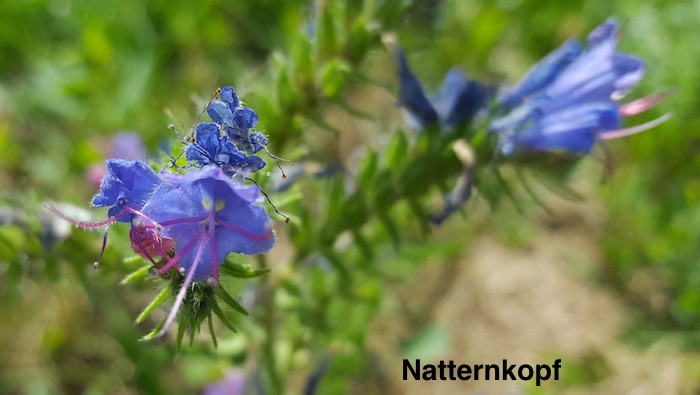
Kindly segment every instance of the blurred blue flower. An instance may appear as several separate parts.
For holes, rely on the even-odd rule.
[[[419,81],[411,71],[408,65],[405,54],[402,50],[398,50],[397,57],[397,63],[399,75],[399,98],[397,104],[405,108],[409,125],[414,131],[419,131],[429,125],[439,123],[446,128],[453,128],[471,119],[478,111],[484,107],[491,93],[489,88],[473,80],[467,79],[463,72],[457,68],[450,69],[444,78],[442,86],[436,97],[428,98],[425,93]]]
[[[640,81],[646,71],[642,59],[617,51],[617,21],[611,18],[590,33],[588,39],[588,46],[584,51],[576,41],[568,41],[541,61],[515,86],[504,90],[497,99],[502,108],[511,112],[492,120],[488,129],[499,136],[499,150],[506,156],[522,151],[561,151],[585,154],[590,152],[597,140],[635,133],[656,125],[667,117],[627,130],[620,130],[622,115],[631,115],[632,111],[621,111],[618,101]],[[646,106],[637,108],[638,112],[649,109],[649,100]]]
[[[246,378],[244,372],[238,369],[230,369],[220,381],[210,384],[204,388],[202,395],[243,395],[246,387]]]
[[[136,133],[123,131],[115,135],[111,140],[111,158],[130,160],[142,160],[146,158],[146,150],[143,142],[140,136]]]
[[[146,203],[155,189],[161,184],[161,180],[149,166],[139,161],[129,161],[118,159],[108,159],[106,163],[108,172],[102,180],[99,192],[93,197],[92,204],[97,207],[111,207],[108,213],[109,217],[114,217],[122,213],[126,207],[139,211]],[[126,213],[115,220],[122,222],[130,222],[133,217],[133,213]]]

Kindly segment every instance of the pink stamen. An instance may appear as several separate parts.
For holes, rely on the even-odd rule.
[[[198,217],[194,217],[164,221],[160,223],[160,226],[165,226],[181,224],[186,223],[193,223],[202,221],[206,219],[209,215],[209,212]]]
[[[130,237],[132,241],[135,241],[137,247],[141,250],[142,254],[138,254],[145,257],[153,263],[153,265],[157,267],[158,265],[146,249],[142,244],[139,238],[136,234],[135,235],[134,229],[132,224],[132,228],[130,231]],[[132,242],[132,246],[133,248],[133,244]]]
[[[160,235],[156,234],[156,237],[153,236],[154,231],[147,231],[146,234],[149,238],[151,242],[154,246],[158,253],[167,260],[169,259],[168,253],[164,251],[161,245],[162,242],[163,244],[163,240],[164,238]],[[157,241],[158,236],[160,236],[160,242]],[[174,244],[173,242],[173,246],[174,248]]]
[[[106,224],[105,229],[103,237],[103,242],[100,254],[98,260],[93,264],[95,269],[98,269],[104,254],[106,246],[108,233],[111,224]]]
[[[619,138],[624,137],[638,133],[642,132],[649,129],[657,126],[671,118],[671,113],[668,113],[663,116],[649,122],[632,127],[623,129],[619,129],[600,133],[595,137],[599,140],[607,140]]]
[[[50,204],[45,204],[44,207],[53,214],[77,227],[88,229],[92,229],[105,226],[105,228],[101,250],[98,260],[92,264],[96,270],[100,264],[105,252],[109,228],[118,219],[127,214],[132,214],[150,223],[147,227],[158,227],[158,224],[147,216],[139,211],[126,206],[121,212],[105,220],[96,222],[78,221],[67,216]],[[155,264],[154,260],[150,256],[140,243],[137,238],[135,238],[148,259]],[[130,235],[133,235],[133,221]]]
[[[270,230],[269,228],[265,236],[259,236],[244,230],[240,228],[226,222],[219,218],[216,218],[216,223],[226,228],[256,241],[264,241],[268,239],[272,234],[271,228]]]
[[[53,214],[77,227],[84,228],[98,228],[113,223],[119,218],[127,214],[133,214],[151,223],[153,227],[157,227],[159,223],[157,223],[139,211],[126,206],[123,211],[105,220],[96,222],[78,221],[67,216],[50,204],[45,204],[44,207]]]
[[[209,217],[209,227],[208,231],[211,245],[211,253],[213,272],[213,281],[212,286],[215,287],[218,285],[218,267],[216,242],[215,227],[215,213],[212,212]],[[215,210],[213,205],[211,211]]]
[[[206,239],[204,232],[199,232],[197,236],[193,240],[201,236],[202,236],[194,261],[176,298],[174,305],[165,322],[163,328],[153,337],[156,338],[163,336],[166,332],[177,314],[186,294],[187,289],[192,282],[193,277],[199,263]]]
[[[91,228],[96,228],[111,224],[117,220],[120,217],[126,214],[124,211],[114,216],[102,221],[94,222],[78,221],[74,219],[67,216],[50,204],[45,204],[44,208],[51,212],[53,214],[77,227],[90,229]]]
[[[622,105],[620,106],[618,111],[620,115],[626,116],[630,116],[638,114],[648,110],[663,101],[675,92],[675,89],[664,92],[647,96]]]
[[[161,268],[160,268],[158,272],[160,275],[165,274],[168,270],[177,265],[180,259],[192,246],[196,240],[204,234],[204,231],[200,231],[191,239],[190,239],[184,248],[171,259],[168,259],[166,254],[166,259],[169,262]]]

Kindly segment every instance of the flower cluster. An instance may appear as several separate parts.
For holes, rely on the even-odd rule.
[[[589,33],[586,49],[577,39],[567,41],[534,66],[517,84],[500,88],[496,94],[488,85],[467,79],[455,68],[446,74],[442,88],[434,98],[428,98],[419,82],[409,68],[403,51],[397,51],[397,63],[399,78],[399,104],[406,110],[409,125],[417,132],[437,123],[445,131],[461,123],[476,118],[484,125],[493,144],[481,144],[479,153],[490,161],[495,151],[499,157],[513,160],[524,155],[538,155],[544,153],[562,153],[573,159],[591,152],[597,141],[623,137],[649,129],[667,120],[670,114],[634,127],[622,128],[623,118],[644,112],[669,96],[669,92],[649,96],[624,104],[619,101],[639,83],[646,71],[642,59],[617,51],[618,36],[617,21],[611,18]],[[474,153],[464,140],[457,140],[452,147],[465,168],[455,188],[445,199],[445,208],[442,213],[431,218],[435,223],[440,223],[470,198],[474,175],[474,169],[479,155]]]
[[[413,130],[418,131],[430,125],[439,124],[447,129],[456,127],[472,119],[477,112],[485,106],[492,93],[491,88],[476,81],[468,79],[459,68],[451,68],[445,76],[441,88],[437,95],[430,98],[426,95],[420,83],[410,69],[404,52],[398,49],[396,57],[399,75],[399,98],[397,104],[405,108],[407,121]]]
[[[648,97],[623,105],[618,101],[639,83],[646,70],[642,59],[617,51],[617,21],[611,18],[592,31],[588,37],[588,46],[584,49],[577,40],[569,40],[534,66],[518,84],[502,90],[497,99],[501,114],[490,122],[488,130],[499,137],[498,148],[506,158],[520,152],[563,152],[589,154],[596,141],[621,137],[651,128],[666,120],[667,115],[649,123],[626,129],[621,129],[622,118],[645,111],[664,99],[669,94],[662,94]]]
[[[266,162],[254,154],[266,147],[267,139],[260,133],[250,131],[259,122],[255,110],[242,106],[232,87],[225,87],[219,91],[222,100],[211,100],[206,109],[213,122],[202,122],[195,126],[193,139],[185,151],[190,170],[183,174],[164,172],[157,173],[141,161],[113,159],[107,160],[107,173],[91,203],[97,207],[109,207],[108,220],[92,223],[74,221],[50,206],[51,211],[79,227],[94,228],[106,226],[101,256],[95,264],[97,268],[104,252],[109,226],[115,222],[126,222],[131,224],[130,237],[133,251],[151,261],[161,276],[174,268],[186,277],[176,297],[174,306],[158,335],[165,332],[174,319],[191,283],[206,280],[210,286],[218,286],[219,267],[229,254],[261,254],[270,250],[275,240],[269,217],[263,207],[258,204],[262,200],[258,186],[242,184],[247,177],[241,177],[264,167]]]
[[[253,109],[243,106],[232,87],[228,86],[219,90],[221,100],[213,100],[209,102],[206,111],[213,122],[205,122],[197,124],[195,128],[196,141],[186,149],[186,157],[189,162],[199,167],[214,165],[221,168],[229,176],[236,174],[255,172],[265,167],[265,161],[254,155],[267,146],[268,140],[262,133],[249,131],[258,124],[258,115]]]

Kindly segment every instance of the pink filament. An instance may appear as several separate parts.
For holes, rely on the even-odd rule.
[[[193,277],[199,263],[206,239],[204,232],[200,232],[192,239],[194,240],[202,236],[194,261],[176,298],[174,305],[165,322],[163,327],[153,338],[158,338],[165,334],[177,314],[186,294],[187,289],[192,282]]]
[[[143,256],[144,256],[152,262],[154,266],[158,266],[157,265],[155,261],[146,249],[142,244],[140,240],[134,231],[133,225],[132,224],[132,228],[130,231],[130,237],[132,240],[136,242],[136,246],[140,249],[143,254],[138,254]],[[132,249],[133,247],[133,242],[132,244]],[[134,251],[136,252],[138,253],[138,251]]]
[[[91,229],[105,226],[105,230],[103,238],[103,242],[98,260],[94,263],[94,267],[98,268],[105,252],[109,228],[117,219],[127,214],[132,214],[152,224],[147,227],[158,227],[159,225],[149,217],[137,210],[128,207],[124,207],[123,211],[103,221],[94,222],[78,221],[67,216],[50,204],[45,204],[44,207],[53,214],[77,227]],[[144,252],[149,260],[155,264],[154,260],[150,256],[139,242],[139,246]],[[131,232],[133,234],[133,223]]]
[[[170,220],[161,222],[160,224],[161,226],[178,225],[176,224],[190,223],[199,222],[205,220],[209,216],[209,212],[198,217],[194,217]]]
[[[213,271],[213,275],[214,281],[212,286],[218,286],[218,267],[216,242],[215,229],[215,218],[214,207],[212,206],[211,210],[212,212],[209,217],[209,225],[208,230],[211,246],[211,254]]]
[[[632,127],[623,129],[620,129],[599,133],[596,138],[599,140],[606,140],[619,138],[624,137],[638,133],[642,132],[649,129],[657,126],[662,123],[666,121],[671,118],[671,113],[668,113],[663,116],[649,122]]]
[[[165,257],[168,263],[159,269],[158,273],[162,275],[167,272],[171,268],[178,264],[180,258],[191,248],[194,243],[204,232],[200,231],[188,242],[184,248],[171,259],[167,258],[167,254]]]
[[[673,94],[675,90],[671,90],[664,92],[647,96],[622,105],[620,106],[618,111],[620,115],[626,116],[630,116],[638,114],[643,112],[655,106]]]
[[[267,233],[263,236],[259,236],[244,230],[238,227],[228,223],[219,218],[216,218],[216,223],[226,228],[256,241],[265,241],[270,237],[272,233],[271,229],[268,229]]]

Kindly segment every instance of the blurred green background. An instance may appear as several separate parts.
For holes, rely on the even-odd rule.
[[[335,355],[317,393],[533,393],[697,393],[700,379],[700,252],[700,155],[700,45],[700,1],[596,1],[578,2],[510,0],[220,1],[122,1],[20,0],[0,2],[0,394],[62,394],[196,393],[234,366],[283,393],[303,393],[304,384],[326,355]],[[623,24],[619,48],[646,60],[648,71],[633,97],[676,88],[670,100],[632,121],[638,124],[672,111],[674,118],[651,131],[608,144],[615,164],[610,176],[593,156],[583,160],[560,197],[542,188],[549,213],[516,187],[515,198],[524,214],[507,201],[493,211],[478,196],[441,227],[424,234],[426,225],[412,219],[420,210],[410,203],[391,208],[402,237],[398,243],[390,231],[349,229],[353,237],[330,239],[339,256],[324,250],[326,240],[309,242],[317,206],[341,222],[352,217],[333,203],[333,194],[343,194],[342,179],[308,181],[272,198],[293,220],[291,225],[275,224],[279,240],[268,260],[273,272],[268,278],[230,284],[242,300],[256,287],[274,289],[269,302],[251,303],[251,317],[234,316],[241,333],[231,334],[221,325],[217,351],[205,333],[178,356],[172,339],[138,342],[157,321],[134,326],[135,317],[157,293],[157,280],[120,287],[119,281],[133,268],[126,227],[112,230],[101,270],[92,269],[102,239],[98,233],[70,230],[43,210],[44,201],[63,202],[86,208],[96,189],[87,173],[109,155],[110,137],[122,130],[137,131],[154,160],[166,164],[162,146],[178,146],[169,125],[188,132],[217,86],[231,85],[260,116],[260,129],[270,136],[270,150],[299,164],[339,165],[352,170],[368,152],[383,152],[405,128],[395,101],[396,67],[380,40],[388,33],[396,33],[418,78],[429,88],[437,88],[446,70],[458,64],[478,79],[494,83],[515,82],[530,66],[569,37],[582,37],[611,15]],[[401,380],[401,358],[408,356],[478,364],[510,357],[524,363],[548,363],[562,357],[565,378],[538,388],[531,383],[412,384]],[[270,324],[277,329],[270,374],[258,357],[269,344]],[[257,180],[272,189],[278,173]],[[385,217],[367,219],[369,226],[380,229]],[[87,215],[70,206],[63,206],[71,216]],[[437,199],[435,194],[423,200],[429,208]],[[261,304],[276,308],[273,316]]]

